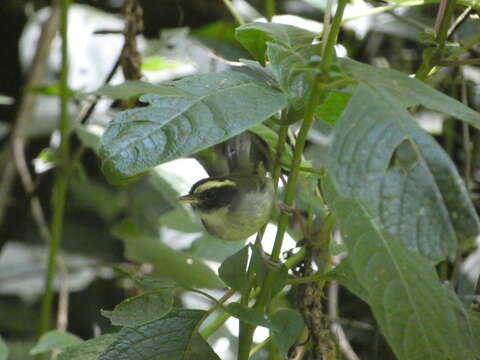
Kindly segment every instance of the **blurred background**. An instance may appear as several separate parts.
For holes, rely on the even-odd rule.
[[[3,0],[0,6],[0,179],[0,333],[9,345],[12,360],[29,359],[28,351],[35,342],[46,262],[46,245],[32,212],[32,199],[38,199],[47,222],[50,217],[53,176],[52,154],[58,145],[57,125],[59,108],[57,81],[60,69],[60,38],[54,37],[47,55],[45,72],[36,86],[27,88],[32,75],[34,56],[52,13],[47,0]],[[123,105],[116,99],[100,98],[84,126],[75,125],[71,139],[79,161],[78,171],[69,184],[60,266],[64,275],[57,278],[56,285],[64,294],[55,300],[63,314],[62,323],[71,332],[85,339],[114,330],[107,319],[101,316],[100,309],[110,310],[126,297],[135,295],[134,286],[111,268],[116,265],[139,273],[148,273],[149,265],[131,264],[124,255],[122,240],[111,233],[112,226],[127,218],[145,233],[177,251],[183,251],[199,259],[215,270],[224,259],[242,247],[243,243],[227,244],[206,234],[195,219],[178,213],[170,200],[180,193],[186,193],[192,184],[207,174],[194,159],[184,159],[158,166],[150,175],[131,185],[120,188],[108,184],[102,175],[100,162],[95,153],[103,127]],[[143,13],[144,30],[137,38],[142,60],[143,79],[155,83],[203,72],[220,71],[228,67],[230,62],[250,57],[234,39],[235,22],[221,0],[139,0]],[[393,68],[409,74],[417,71],[426,35],[433,30],[438,5],[419,2],[398,2],[387,11],[375,12],[388,4],[383,2],[355,0],[348,6],[336,54],[381,67]],[[69,85],[74,93],[69,109],[72,121],[81,119],[92,98],[92,93],[103,85],[117,62],[124,42],[123,29],[122,0],[76,1],[70,8],[69,46],[70,68]],[[378,330],[367,306],[342,287],[339,294],[340,317],[352,345],[362,359],[393,359]],[[463,175],[465,166],[461,124],[436,113],[421,109],[416,114],[419,123],[443,145]],[[432,80],[432,85],[451,96],[462,99],[461,84],[467,84],[464,100],[475,110],[480,108],[480,69],[477,64],[458,68],[443,68]],[[277,0],[277,21],[320,32],[326,4],[325,0]],[[8,142],[18,123],[21,112],[26,117],[25,142],[25,164],[33,179],[32,191],[27,191],[12,166],[16,160],[8,150]],[[237,320],[228,320],[225,327],[211,338],[211,343],[223,360],[233,359],[236,344]],[[321,167],[330,129],[320,122],[310,134],[307,152],[316,166]],[[480,272],[480,252],[472,251],[464,256],[460,286],[470,287]],[[472,8],[459,25],[454,37],[457,42],[480,34],[479,12]],[[470,129],[473,143],[472,174],[468,184],[475,202],[479,206],[476,190],[480,179],[479,133]],[[237,0],[232,3],[246,21],[262,18],[264,2],[260,0]],[[179,305],[192,308],[208,308],[210,304],[198,295],[179,293],[176,299]],[[297,235],[293,232],[283,246],[285,251],[295,248]],[[108,84],[120,84],[124,79],[121,71],[114,71]],[[260,343],[268,334],[260,328],[254,339]],[[480,47],[471,48],[472,57],[479,57]],[[276,228],[272,224],[268,232],[274,234]],[[27,95],[33,103],[25,105]],[[265,358],[260,351],[255,359]],[[268,233],[265,248],[269,250]],[[212,291],[218,298],[223,293]]]

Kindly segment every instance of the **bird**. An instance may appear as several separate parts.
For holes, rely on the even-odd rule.
[[[200,218],[207,232],[223,240],[232,241],[245,239],[259,231],[269,220],[274,202],[275,193],[272,179],[268,176],[263,164],[266,159],[260,160],[261,156],[252,148],[252,134],[244,133],[214,148],[214,163],[203,161],[203,164],[208,164],[207,173],[216,175],[200,180],[194,184],[187,195],[179,197],[180,202],[191,206],[193,210]],[[221,170],[215,169],[215,162],[219,162]],[[221,176],[217,176],[220,172]]]

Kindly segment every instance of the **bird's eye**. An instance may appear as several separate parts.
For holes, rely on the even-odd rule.
[[[216,194],[215,193],[211,191],[206,191],[208,192],[205,192],[203,196],[205,200],[210,201],[214,200],[216,198]]]

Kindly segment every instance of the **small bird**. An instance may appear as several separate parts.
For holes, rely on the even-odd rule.
[[[244,134],[232,139],[226,144],[222,144],[221,148],[227,160],[222,162],[223,166],[225,162],[229,165],[228,174],[223,176],[213,176],[199,181],[194,184],[188,194],[179,198],[180,202],[190,204],[195,212],[201,219],[207,231],[211,234],[225,240],[242,240],[256,233],[268,222],[274,202],[274,188],[272,179],[267,177],[262,161],[258,162],[252,160],[250,137]],[[210,170],[210,174],[217,174],[219,171]]]
[[[260,230],[262,226],[266,224],[270,216],[273,204],[274,194],[273,183],[271,179],[257,174],[258,175],[235,175],[218,178],[207,178],[199,181],[193,185],[188,195],[180,197],[180,201],[191,205],[193,209],[199,216],[207,231],[213,235],[225,240],[239,240],[247,238]]]

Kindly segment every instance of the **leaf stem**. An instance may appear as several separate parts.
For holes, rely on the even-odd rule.
[[[342,23],[346,23],[354,21],[365,17],[372,16],[380,14],[394,10],[398,8],[407,7],[412,7],[426,4],[424,0],[410,0],[412,1],[407,1],[391,5],[376,7],[365,12],[360,14],[356,15],[343,19]]]
[[[233,17],[240,26],[245,24],[245,22],[241,16],[232,4],[230,0],[222,0],[225,5],[228,9]]]
[[[338,36],[342,22],[343,16],[344,11],[347,4],[347,0],[339,0],[337,5],[337,9],[332,23],[329,32],[326,45],[323,50],[322,59],[320,66],[320,68],[326,75],[329,71],[334,57],[335,51],[334,47],[337,42]]]
[[[267,345],[269,344],[272,339],[271,336],[268,336],[267,338],[260,343],[256,345],[256,346],[251,349],[249,356],[252,356],[257,352],[263,348]]]
[[[206,339],[219,329],[225,322],[230,316],[228,313],[220,309],[220,314],[208,325],[201,331],[201,335]],[[297,253],[289,257],[285,262],[285,266],[289,269],[294,267],[304,259],[305,253],[305,249],[301,248]],[[218,308],[214,306],[207,312],[211,313]],[[256,296],[255,292],[252,297]],[[222,302],[223,298],[218,301]],[[230,293],[231,289],[228,293]]]
[[[276,10],[275,7],[275,0],[265,0],[265,9],[266,19],[270,22],[271,22]]]
[[[70,124],[68,112],[68,102],[70,97],[68,86],[68,42],[67,37],[69,0],[62,0],[61,4],[60,25],[60,34],[62,41],[61,55],[62,54],[61,72],[59,84],[60,106],[60,114],[59,127],[61,139],[59,150],[59,155],[60,163],[56,171],[55,180],[53,191],[53,214],[51,226],[51,234],[44,293],[40,323],[40,335],[50,330],[53,298],[53,283],[55,275],[58,251],[60,247],[63,225],[66,196],[69,159],[69,138]]]
[[[415,78],[424,82],[442,55],[444,49],[450,24],[456,5],[456,0],[441,0],[439,7],[438,14],[441,18],[438,27],[436,24],[436,29],[439,28],[436,32],[436,47],[432,49],[431,46],[423,50],[423,60],[421,65],[415,74]]]

